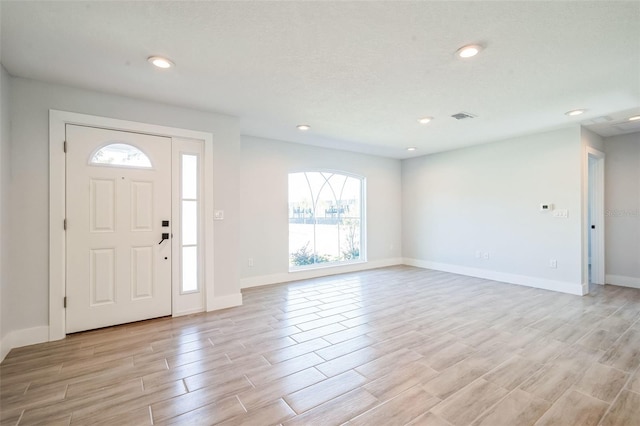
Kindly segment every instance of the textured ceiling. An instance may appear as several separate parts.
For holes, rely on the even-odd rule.
[[[238,116],[243,134],[402,158],[461,147],[585,122],[594,124],[593,129],[607,135],[635,131],[620,125],[629,115],[640,113],[640,2],[584,1],[436,2],[94,2],[1,2],[1,60],[9,74]],[[474,59],[462,60],[453,56],[457,48],[467,43],[480,43],[487,48]],[[178,65],[172,70],[154,69],[145,59],[154,54],[169,56]],[[449,116],[462,111],[478,116],[472,120],[457,121]],[[577,108],[589,109],[582,117],[566,117],[564,112]],[[429,125],[420,125],[416,120],[424,115],[436,117]],[[307,122],[313,129],[303,134],[294,127]],[[419,147],[415,153],[406,152],[408,146]],[[602,116],[611,118],[605,123],[597,123]]]

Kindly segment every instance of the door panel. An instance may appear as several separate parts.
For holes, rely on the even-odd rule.
[[[139,182],[133,181],[131,195],[132,195],[131,224],[131,231],[152,231],[153,209],[153,182]]]
[[[171,138],[71,125],[66,126],[67,149],[66,203],[67,219],[67,280],[66,284],[67,304],[67,333],[97,328],[157,317],[171,314],[171,241],[161,241],[161,234],[172,231],[167,227],[162,227],[162,220],[171,220]],[[114,156],[114,160],[96,154],[99,150]],[[106,146],[114,147],[110,150],[100,150]]]
[[[91,224],[90,226],[91,232],[115,232],[115,179],[90,179],[90,210]]]
[[[112,247],[107,249],[98,249],[90,250],[90,277],[90,305],[91,307],[115,303],[115,251]]]

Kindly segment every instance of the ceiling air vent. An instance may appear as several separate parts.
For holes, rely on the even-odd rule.
[[[475,118],[476,116],[473,115],[465,112],[459,112],[461,113],[454,114],[450,117],[456,118],[454,119],[459,120]]]
[[[597,117],[590,120],[586,120],[581,123],[582,124],[586,125],[599,124],[605,123],[613,121],[613,118],[610,116],[599,116],[601,117]]]

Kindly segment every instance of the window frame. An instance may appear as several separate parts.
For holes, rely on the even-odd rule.
[[[363,263],[367,263],[367,203],[366,194],[367,192],[366,177],[362,175],[355,173],[337,169],[325,168],[298,168],[289,170],[287,177],[287,210],[288,232],[287,236],[288,268],[288,272],[292,273],[317,269],[331,268]],[[359,258],[357,259],[322,262],[305,265],[291,265],[291,258],[290,235],[290,213],[291,209],[290,202],[290,196],[289,179],[290,175],[297,173],[320,173],[345,176],[350,178],[354,178],[360,181],[360,239]],[[314,208],[314,214],[313,218],[316,219],[316,213]],[[315,252],[315,243],[314,245],[314,254]],[[318,223],[314,223],[314,226]]]

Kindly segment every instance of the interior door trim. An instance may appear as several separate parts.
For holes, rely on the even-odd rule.
[[[195,139],[204,141],[204,228],[205,235],[204,244],[204,273],[205,311],[215,309],[213,262],[214,257],[213,248],[213,135],[210,133],[89,115],[50,109],[49,114],[49,287],[49,341],[63,339],[66,335],[65,310],[64,306],[66,294],[65,283],[66,252],[64,222],[65,218],[66,186],[65,178],[66,170],[64,147],[66,125],[71,124],[103,128],[113,130],[142,133],[173,138]]]

